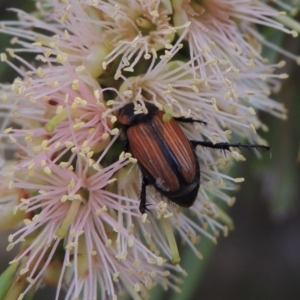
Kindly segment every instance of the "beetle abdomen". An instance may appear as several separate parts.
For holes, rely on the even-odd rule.
[[[189,207],[193,205],[197,197],[200,184],[199,178],[200,176],[200,172],[198,168],[198,172],[193,183],[189,185],[181,187],[181,190],[175,193],[170,193],[166,196],[172,201],[183,207]]]

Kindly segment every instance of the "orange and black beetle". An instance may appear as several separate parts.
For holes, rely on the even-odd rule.
[[[194,123],[196,122],[206,124],[206,122],[182,117],[176,118],[174,117],[167,121],[163,119],[164,112],[160,110],[153,104],[145,102],[146,114],[141,111],[136,112],[134,103],[127,104],[119,110],[117,118],[120,127],[122,127],[126,137],[126,149],[129,145],[134,156],[137,160],[143,176],[140,198],[140,212],[144,213],[147,208],[146,201],[146,185],[153,185],[161,194],[182,207],[190,207],[194,202],[197,196],[200,184],[200,166],[195,151],[196,146],[199,145],[210,148],[230,151],[230,147],[260,148],[270,150],[270,147],[255,144],[245,145],[238,143],[218,143],[214,144],[209,141],[189,141],[177,122]]]

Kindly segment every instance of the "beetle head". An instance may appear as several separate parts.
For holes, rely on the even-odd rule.
[[[135,102],[129,103],[120,108],[117,114],[117,118],[119,123],[124,126],[129,126],[140,123],[141,122],[145,122],[146,119],[151,119],[153,115],[157,113],[159,110],[154,104],[146,102],[145,101],[143,106],[139,101]]]

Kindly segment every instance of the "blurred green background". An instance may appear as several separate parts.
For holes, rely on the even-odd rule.
[[[247,161],[239,164],[232,171],[236,177],[245,177],[246,181],[241,186],[239,191],[235,195],[238,201],[229,211],[236,227],[227,238],[220,238],[217,247],[204,238],[200,246],[204,259],[200,261],[194,255],[186,246],[182,251],[182,261],[189,275],[184,281],[181,294],[163,293],[160,289],[153,291],[153,299],[187,300],[191,299],[238,300],[263,300],[300,299],[300,175],[298,158],[299,154],[300,120],[300,67],[293,62],[265,49],[265,55],[279,60],[284,59],[288,62],[283,71],[291,75],[283,82],[282,89],[274,98],[284,103],[288,110],[288,120],[282,121],[263,113],[259,115],[271,130],[262,136],[268,141],[272,149],[272,158],[265,154],[261,160],[250,152],[246,154]],[[280,42],[281,46],[296,54],[300,54],[300,37],[295,39],[272,30],[267,30],[268,39]],[[10,19],[14,15],[6,11],[6,7],[20,7],[30,11],[34,6],[34,1],[6,0],[0,0],[0,19]],[[0,239],[0,271],[7,267],[7,261],[13,258],[13,253],[6,253],[7,235],[1,234]],[[14,76],[13,72],[4,64],[0,64],[0,82],[9,82]],[[34,299],[54,299],[51,289],[40,290]],[[0,48],[4,50],[11,37],[0,34]]]

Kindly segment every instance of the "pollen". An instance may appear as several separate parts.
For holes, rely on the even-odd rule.
[[[130,162],[136,164],[137,163],[137,159],[132,157],[130,157],[129,160]]]
[[[245,181],[245,179],[243,178],[235,178],[234,181],[236,183],[240,183]]]
[[[109,248],[109,246],[110,248],[112,244],[112,240],[110,239],[108,239],[105,244],[105,247]]]
[[[2,62],[8,61],[7,60],[7,55],[5,53],[1,53],[0,57],[1,61]]]
[[[117,117],[116,116],[112,116],[111,119],[111,123],[113,124],[117,121]]]
[[[6,249],[8,251],[12,250],[14,248],[14,244],[12,243],[8,244],[8,245]]]
[[[72,148],[74,145],[75,144],[71,141],[67,141],[64,143],[67,148]]]
[[[109,134],[114,135],[118,135],[119,133],[119,129],[117,128],[115,128],[109,132],[111,133]]]
[[[133,91],[131,90],[127,90],[123,92],[123,95],[127,97],[132,97],[133,93]]]
[[[62,64],[63,63],[67,61],[68,60],[68,56],[67,53],[66,53],[60,52],[62,53],[58,53],[56,57],[56,60],[57,62]]]
[[[289,77],[289,75],[285,73],[284,74],[280,74],[279,77],[281,79],[285,79]]]
[[[110,184],[118,180],[116,179],[118,178],[113,178],[109,180],[108,179],[107,183]]]
[[[72,86],[73,91],[74,90],[78,90],[79,88],[79,81],[80,80],[76,79],[74,81],[73,79]]]

